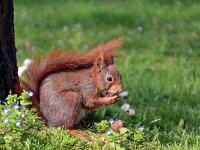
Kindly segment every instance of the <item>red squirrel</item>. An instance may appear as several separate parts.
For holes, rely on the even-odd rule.
[[[73,130],[75,126],[80,120],[84,115],[85,111],[95,109],[105,105],[113,104],[119,100],[119,95],[122,91],[122,83],[121,76],[114,64],[113,58],[116,54],[116,50],[120,48],[123,42],[123,38],[120,38],[98,46],[90,51],[88,52],[64,52],[56,51],[46,57],[33,61],[26,73],[27,80],[22,82],[23,88],[29,91],[33,92],[33,96],[29,99],[32,101],[32,105],[36,108],[37,112],[45,121],[49,126],[62,127],[70,131],[70,133],[77,135],[83,138],[85,138],[84,134],[77,130]]]

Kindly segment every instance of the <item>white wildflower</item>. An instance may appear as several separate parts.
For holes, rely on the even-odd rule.
[[[18,67],[18,75],[21,76],[24,74],[30,64],[32,64],[33,61],[30,59],[28,58],[24,60],[24,65],[20,67]]]
[[[32,64],[33,61],[30,59],[28,58],[24,60],[24,66],[30,66],[28,65]]]
[[[122,98],[129,96],[128,95],[128,91],[125,91],[121,93],[118,95]]]
[[[135,110],[131,108],[127,110],[128,115],[133,116],[135,115]]]
[[[27,68],[27,66],[20,66],[22,67],[18,67],[18,75],[21,76],[24,74]]]
[[[121,108],[123,111],[127,111],[130,107],[130,105],[126,103],[122,105]]]

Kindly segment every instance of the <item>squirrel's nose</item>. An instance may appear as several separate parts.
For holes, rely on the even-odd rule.
[[[122,92],[123,91],[121,87],[120,89],[118,89],[115,95],[118,95],[119,96]]]

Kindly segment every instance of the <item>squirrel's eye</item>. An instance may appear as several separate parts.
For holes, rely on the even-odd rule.
[[[112,77],[111,76],[107,76],[107,81],[112,82]]]

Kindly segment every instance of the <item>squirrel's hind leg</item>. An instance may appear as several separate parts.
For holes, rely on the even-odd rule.
[[[73,129],[76,123],[78,115],[79,115],[81,107],[80,104],[80,97],[78,93],[74,91],[69,91],[65,90],[61,91],[53,91],[52,94],[49,94],[49,91],[45,90],[47,91],[42,91],[40,97],[41,101],[40,104],[40,108],[46,119],[48,124],[51,126],[58,127],[64,127],[67,129]]]

